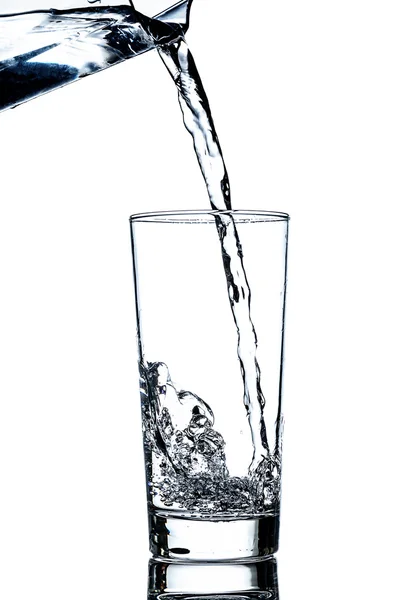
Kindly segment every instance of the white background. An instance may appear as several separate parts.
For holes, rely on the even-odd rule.
[[[399,2],[382,0],[246,2],[247,14],[235,2],[195,0],[189,39],[205,84],[231,176],[234,207],[282,210],[291,214],[285,410],[286,414],[282,531],[279,570],[282,600],[302,599],[399,598],[397,567],[399,527],[398,511],[399,335],[399,280],[400,38]],[[206,207],[206,201],[188,137],[181,124],[174,90],[156,54],[152,53],[0,115],[0,597],[4,600],[145,598],[147,539],[139,409],[136,385],[135,329],[128,215],[143,210]]]

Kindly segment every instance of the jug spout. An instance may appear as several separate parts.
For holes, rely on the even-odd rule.
[[[170,4],[170,0],[134,0],[133,5],[135,9],[144,14],[155,19],[173,24],[179,24],[186,33],[189,24],[189,17],[192,0],[181,0],[171,6]]]

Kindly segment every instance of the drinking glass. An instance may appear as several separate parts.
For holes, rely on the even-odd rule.
[[[283,348],[287,260],[288,214],[278,212],[230,210],[222,211],[202,210],[133,214],[131,221],[141,403],[151,552],[155,558],[190,561],[250,561],[271,555],[278,549],[281,489]]]

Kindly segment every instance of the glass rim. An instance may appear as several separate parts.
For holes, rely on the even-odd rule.
[[[210,209],[186,210],[180,210],[144,212],[131,215],[130,220],[131,224],[139,222],[154,223],[215,223],[215,217],[220,216],[230,216],[235,217],[235,222],[287,222],[290,220],[289,214],[277,211],[238,209],[214,210]]]

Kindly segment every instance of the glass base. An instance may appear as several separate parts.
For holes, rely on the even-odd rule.
[[[279,528],[279,515],[264,516],[250,519],[232,520],[197,520],[164,514],[151,513],[149,517],[150,545],[150,550],[154,557],[184,561],[186,563],[192,561],[256,561],[273,554],[278,550]]]
[[[190,564],[184,563],[166,562],[156,559],[151,560],[149,564],[149,575],[148,600],[159,600],[167,598],[173,600],[279,600],[277,573],[277,564],[275,558],[271,557],[260,561],[249,563],[194,563]]]
[[[231,594],[193,595],[192,593],[188,594],[169,594],[167,598],[162,595],[155,594],[148,595],[148,600],[278,600],[279,596],[269,591],[265,592],[249,592],[243,595],[243,593],[237,594]]]

